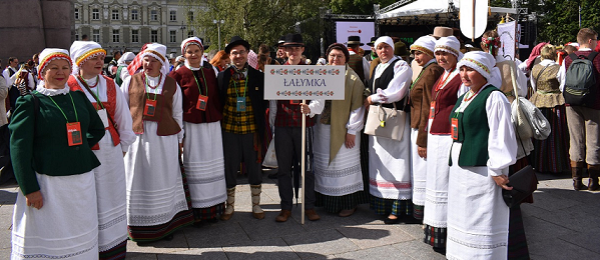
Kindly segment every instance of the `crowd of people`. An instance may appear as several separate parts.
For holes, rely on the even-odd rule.
[[[0,103],[0,124],[9,124],[12,165],[20,189],[14,209],[12,236],[12,259],[125,259],[127,240],[143,244],[172,239],[175,231],[184,227],[230,220],[235,212],[237,182],[240,174],[247,176],[250,187],[252,218],[265,219],[261,203],[263,175],[262,162],[270,142],[274,142],[277,165],[277,185],[281,200],[276,222],[286,222],[292,216],[295,181],[304,155],[308,162],[303,189],[305,214],[310,222],[322,218],[315,209],[322,206],[328,217],[348,217],[355,213],[358,205],[368,203],[375,214],[381,215],[385,224],[423,223],[423,241],[450,259],[529,259],[520,208],[506,206],[501,190],[512,190],[508,177],[531,163],[537,171],[559,173],[571,169],[575,190],[599,191],[600,159],[599,155],[600,81],[594,82],[591,101],[582,105],[568,104],[562,94],[574,81],[568,68],[589,56],[596,76],[600,76],[600,56],[596,56],[597,32],[584,27],[577,36],[578,47],[559,49],[548,43],[540,43],[525,62],[507,60],[497,53],[501,42],[496,30],[483,34],[480,47],[467,52],[455,29],[437,26],[432,34],[418,38],[410,47],[390,36],[372,37],[366,56],[359,36],[350,36],[347,43],[332,43],[316,64],[345,66],[344,100],[264,100],[264,65],[308,65],[313,63],[303,55],[306,47],[301,34],[284,34],[276,44],[276,56],[271,58],[271,46],[260,45],[255,53],[248,42],[236,35],[223,50],[212,53],[209,60],[201,38],[191,37],[181,42],[181,56],[168,58],[164,44],[147,43],[138,54],[117,52],[105,71],[106,51],[95,41],[75,41],[69,50],[46,48],[19,69],[17,58],[11,58],[0,82],[0,101],[9,96],[6,106]],[[521,139],[511,119],[511,102],[521,97],[528,97],[550,122],[551,134],[546,140]],[[370,109],[394,109],[408,115],[398,123],[401,135],[396,139],[363,133]],[[306,117],[308,153],[302,154],[302,117]],[[590,176],[588,186],[582,181],[586,170]]]

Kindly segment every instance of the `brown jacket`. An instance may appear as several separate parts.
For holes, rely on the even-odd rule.
[[[422,72],[411,88],[410,94],[411,116],[411,127],[419,130],[418,133],[416,143],[419,147],[427,148],[427,128],[430,109],[431,95],[434,85],[439,78],[444,73],[444,69],[434,62],[423,69]]]

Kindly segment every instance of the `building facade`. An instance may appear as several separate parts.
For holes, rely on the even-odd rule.
[[[89,40],[100,43],[110,56],[115,50],[138,52],[145,43],[155,42],[167,45],[167,52],[176,55],[180,55],[180,44],[183,39],[193,36],[203,37],[203,33],[194,31],[190,21],[194,21],[197,14],[201,9],[202,5],[182,4],[182,0],[74,0],[75,40],[81,40],[85,34]]]

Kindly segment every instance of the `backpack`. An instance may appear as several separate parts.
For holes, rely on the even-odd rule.
[[[598,53],[592,51],[588,57],[581,55],[578,56],[572,52],[569,56],[573,61],[566,72],[566,81],[563,93],[564,98],[566,103],[570,105],[592,107],[596,101],[596,75],[595,68],[593,64],[594,59]]]

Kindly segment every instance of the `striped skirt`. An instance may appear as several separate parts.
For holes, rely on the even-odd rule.
[[[116,260],[125,259],[126,255],[126,250],[127,240],[125,240],[108,250],[99,252],[99,259],[102,260]]]
[[[532,157],[533,161],[532,166],[539,172],[546,172],[559,173],[570,170],[569,151],[569,135],[567,126],[565,106],[561,105],[553,108],[540,108],[540,110],[544,116],[548,119],[552,131],[546,140],[534,140],[534,153]]]
[[[384,215],[386,216],[391,214],[397,216],[405,215],[409,216],[413,214],[413,204],[411,200],[405,200],[385,199],[373,196],[371,196],[370,208],[375,211],[376,214],[380,215]]]
[[[368,203],[369,201],[367,193],[363,191],[360,191],[341,196],[330,196],[315,192],[316,201],[315,206],[319,207],[323,207],[329,213],[337,213],[342,210],[348,210],[356,208],[360,204]]]
[[[135,242],[147,242],[156,241],[161,239],[173,233],[177,230],[183,227],[191,225],[193,221],[193,215],[191,210],[186,210],[178,212],[169,222],[163,224],[151,226],[128,226],[128,230],[130,239]]]

